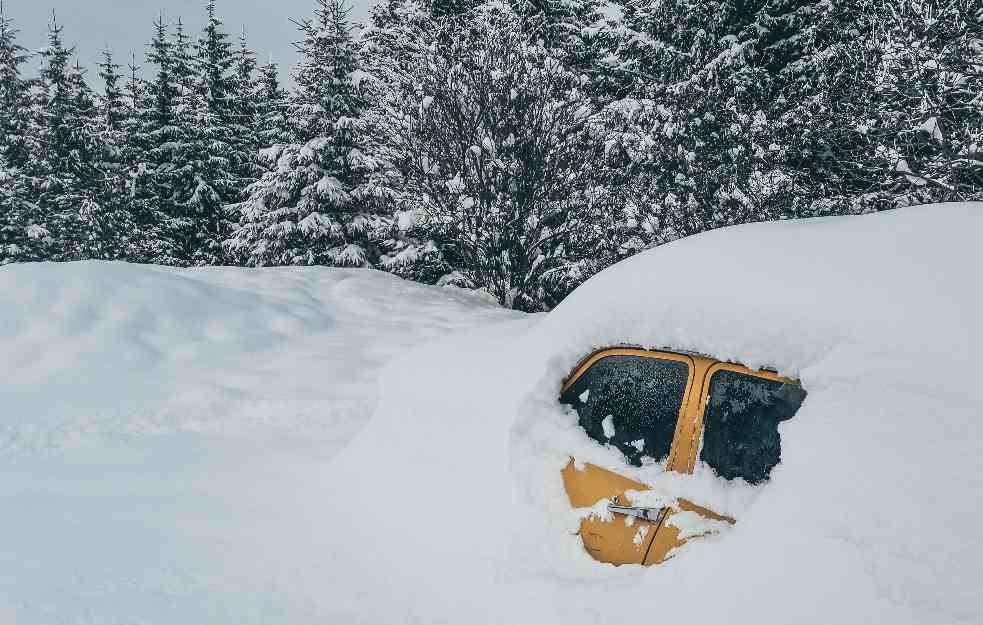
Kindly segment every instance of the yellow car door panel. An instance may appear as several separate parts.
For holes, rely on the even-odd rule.
[[[673,454],[673,444],[693,383],[693,359],[685,355],[619,348],[599,352],[588,357],[567,381],[561,394],[561,401],[577,411],[580,424],[591,438],[600,443],[618,448],[628,463],[638,466],[648,462],[665,463]],[[585,517],[581,523],[580,534],[587,552],[597,560],[615,564],[642,563],[658,526],[658,510],[648,517],[642,512],[634,511],[638,516],[609,512],[603,508],[602,514]],[[633,508],[626,492],[648,490],[648,486],[608,470],[588,464],[580,469],[573,458],[563,471],[564,485],[574,508],[590,508],[601,502],[616,500],[623,508]]]
[[[597,560],[614,564],[642,564],[655,533],[654,528],[656,524],[647,520],[616,514],[604,514],[582,518],[580,525],[580,534],[587,552]],[[565,487],[573,507],[580,509],[592,508],[599,502],[617,501],[631,507],[631,499],[625,494],[630,491],[643,491],[649,488],[645,485],[589,463],[579,469],[572,459],[562,472]]]
[[[659,564],[672,556],[674,551],[691,540],[719,532],[735,524],[735,519],[727,516],[718,514],[706,508],[682,498],[678,498],[674,508],[667,511],[659,526],[643,562],[646,565]]]

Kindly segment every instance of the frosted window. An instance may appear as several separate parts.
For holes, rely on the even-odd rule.
[[[689,372],[687,363],[635,356],[610,356],[602,359],[589,368],[560,398],[561,402],[571,406],[578,412],[580,424],[590,437],[603,444],[611,444],[618,448],[632,464],[641,465],[644,456],[660,462],[668,455],[685,392]]]
[[[730,371],[723,370],[715,373],[711,379],[708,402],[704,418],[704,430],[700,459],[713,468],[717,474],[729,480],[741,477],[752,485],[767,480],[772,470],[782,458],[778,423],[794,416],[805,397],[805,392],[798,384],[788,384]]]

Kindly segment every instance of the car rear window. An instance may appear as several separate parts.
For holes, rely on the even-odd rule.
[[[719,475],[728,480],[742,478],[753,485],[768,479],[772,470],[781,460],[781,448],[778,424],[794,416],[807,394],[798,384],[777,381],[727,370],[720,370],[713,374],[710,383],[708,400],[704,416],[704,428],[700,460],[706,462]]]
[[[618,355],[606,357],[596,362],[573,383],[561,396],[560,401],[573,407],[579,415],[579,423],[591,438],[603,444],[611,444],[620,450],[631,464],[641,466],[645,457],[661,462],[668,456],[685,393],[689,374],[688,365],[684,362],[639,356]]]

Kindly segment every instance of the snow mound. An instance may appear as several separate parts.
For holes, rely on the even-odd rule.
[[[226,268],[183,270],[118,263],[88,263],[12,265],[0,270],[0,338],[5,350],[0,366],[5,414],[0,423],[0,453],[75,445],[96,436],[155,434],[177,431],[220,431],[236,435],[258,427],[272,427],[307,436],[338,436],[342,422],[354,427],[370,415],[375,404],[378,369],[409,346],[509,315],[480,297],[458,289],[433,289],[401,280],[382,272],[315,268],[245,270]]]
[[[321,476],[333,458],[368,421],[379,399],[379,371],[415,345],[519,317],[461,289],[425,287],[377,271],[316,268],[183,270],[116,263],[10,265],[0,268],[0,458],[0,623],[13,625],[82,624],[230,624],[359,622],[335,618],[344,605],[324,589],[333,572],[319,533],[345,491],[327,491]]]
[[[7,543],[0,553],[0,621],[19,623],[188,623],[587,624],[662,620],[752,624],[983,623],[983,538],[977,517],[983,482],[983,404],[973,359],[983,346],[980,326],[983,204],[922,206],[871,216],[750,225],[708,233],[641,254],[594,277],[549,315],[516,316],[457,292],[408,284],[373,272],[304,269],[183,271],[94,264],[0,268],[0,290],[12,305],[0,307],[2,396],[0,494]],[[582,356],[599,347],[622,344],[688,350],[798,376],[809,394],[797,416],[781,425],[782,460],[762,487],[723,482],[703,470],[690,480],[626,465],[619,454],[590,440],[556,400],[563,379]],[[685,487],[689,497],[739,519],[732,529],[686,526],[686,531],[723,530],[689,544],[664,566],[615,568],[589,559],[576,532],[582,510],[570,509],[559,473],[571,454],[668,490]]]
[[[952,204],[925,206],[857,218],[833,218],[757,224],[714,231],[671,244],[622,262],[586,283],[550,316],[544,332],[553,338],[569,337],[557,352],[567,364],[582,356],[584,349],[621,342],[655,347],[664,345],[757,366],[771,366],[788,375],[800,376],[810,389],[843,380],[860,381],[873,374],[879,380],[928,393],[946,393],[974,397],[972,361],[983,344],[983,327],[978,323],[981,304],[979,267],[983,258],[977,239],[983,219],[982,204]],[[949,366],[926,371],[926,362],[944,360]]]
[[[332,593],[374,597],[356,612],[371,623],[621,623],[643,618],[725,623],[983,623],[983,534],[978,529],[978,502],[983,486],[983,398],[977,389],[974,357],[983,347],[980,324],[983,204],[955,204],[918,207],[870,216],[749,225],[702,234],[634,257],[589,280],[556,310],[529,326],[513,326],[429,346],[385,371],[386,394],[369,424],[336,460],[330,482],[350,489],[330,524],[337,567],[347,573]],[[721,484],[705,473],[692,480],[693,497],[739,517],[735,528],[689,545],[658,568],[612,567],[589,560],[575,534],[578,516],[566,499],[559,472],[571,455],[656,485],[674,480],[648,468],[632,469],[613,450],[591,442],[556,400],[562,380],[582,357],[598,347],[627,344],[693,351],[799,377],[810,395],[795,418],[781,425],[782,461],[763,488]]]

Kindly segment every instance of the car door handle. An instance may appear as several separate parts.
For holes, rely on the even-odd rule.
[[[609,512],[616,513],[645,520],[653,523],[657,523],[665,508],[652,508],[628,506],[619,505],[619,497],[615,496],[608,504],[607,509]]]

